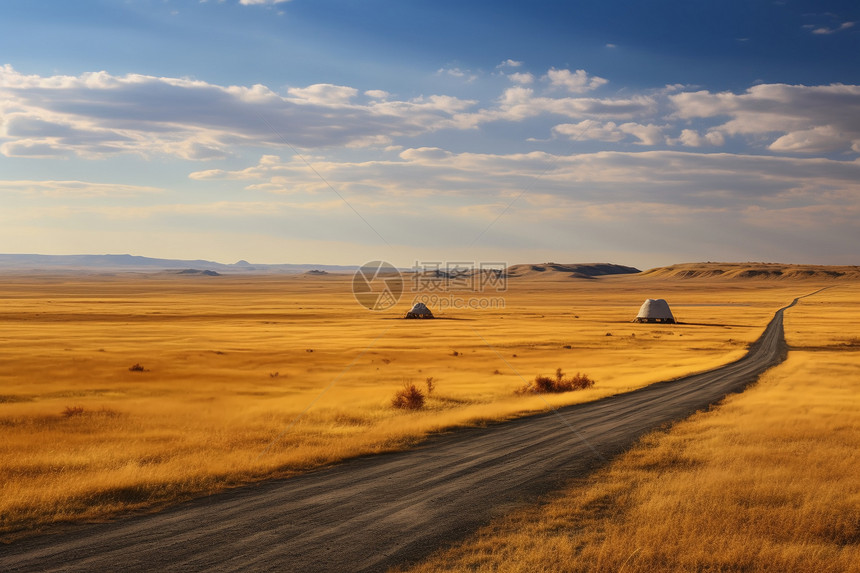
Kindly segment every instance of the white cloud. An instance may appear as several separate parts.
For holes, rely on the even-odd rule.
[[[725,140],[723,134],[718,131],[709,131],[702,135],[697,131],[690,129],[684,129],[678,138],[668,142],[671,144],[680,144],[689,147],[720,146],[724,144]]]
[[[530,84],[534,82],[534,76],[530,73],[521,73],[517,72],[513,73],[507,74],[507,77],[514,83],[523,85],[526,84]]]
[[[663,142],[663,128],[652,124],[644,125],[630,122],[619,125],[619,129],[623,132],[632,135],[640,141],[636,142],[643,145],[657,145]]]
[[[364,93],[366,96],[372,99],[383,100],[387,99],[391,96],[387,91],[381,90],[366,90]]]
[[[580,69],[573,72],[566,69],[558,69],[552,68],[547,72],[547,76],[552,86],[566,89],[569,93],[582,93],[596,89],[609,82],[606,79],[595,76],[589,76],[585,70]]]
[[[316,84],[303,88],[288,88],[288,93],[302,103],[307,103],[332,106],[344,105],[348,105],[353,98],[358,94],[358,90],[351,87],[328,84]]]
[[[363,100],[355,87],[330,84],[290,87],[283,96],[264,86],[221,86],[196,80],[138,75],[114,76],[106,72],[85,73],[79,76],[42,76],[20,74],[9,66],[0,67],[0,113],[5,119],[0,136],[0,149],[6,156],[102,158],[120,153],[136,153],[148,156],[163,154],[194,160],[217,159],[232,155],[237,146],[262,146],[333,147],[389,146],[399,137],[412,137],[443,129],[473,129],[486,122],[517,121],[545,114],[577,119],[602,119],[624,123],[654,112],[657,103],[651,96],[633,96],[625,98],[551,97],[522,86],[535,80],[530,73],[514,72],[509,77],[520,84],[505,91],[498,100],[480,108],[478,101],[438,94],[401,100],[382,90],[365,90]],[[564,87],[566,91],[588,91],[605,82],[582,71],[552,70],[548,74],[554,87]],[[646,142],[654,139],[638,126],[630,132]],[[444,73],[466,74],[455,69]]]
[[[42,180],[0,180],[0,193],[15,193],[35,195],[42,195],[52,197],[73,197],[77,198],[94,197],[126,197],[139,195],[163,193],[163,189],[155,187],[135,185],[98,183],[72,180],[68,181]]]
[[[647,96],[637,96],[616,99],[605,98],[565,97],[556,98],[536,95],[534,88],[515,86],[505,90],[494,108],[484,108],[473,113],[457,116],[462,126],[476,126],[482,123],[494,121],[519,121],[547,114],[563,116],[573,119],[603,119],[626,120],[652,115],[656,111],[657,103],[654,98]]]
[[[518,68],[522,66],[523,62],[511,59],[507,59],[498,65],[497,68],[507,68],[505,67],[514,68]]]
[[[411,136],[459,125],[455,116],[463,113],[477,102],[444,95],[433,95],[406,100],[388,100],[383,90],[368,90],[368,103],[358,103],[356,88],[326,84],[290,88],[284,97],[263,86],[222,86],[194,80],[137,75],[113,76],[106,72],[86,73],[79,76],[42,76],[20,74],[8,65],[0,68],[0,151],[8,156],[59,157],[74,155],[91,158],[131,152],[146,155],[165,154],[194,159],[225,157],[237,145],[284,146],[284,140],[299,147],[353,146],[388,144],[392,137]]]
[[[729,92],[715,93],[704,91],[670,94],[669,99],[677,110],[675,116],[682,119],[706,118],[724,120],[713,128],[727,135],[746,135],[770,138],[769,145],[772,150],[811,153],[826,151],[834,152],[852,150],[860,141],[860,86],[837,84],[822,86],[812,86],[777,84],[762,84],[750,88],[740,95]]]
[[[506,88],[496,99],[481,101],[440,94],[401,99],[385,91],[330,84],[289,87],[282,95],[263,85],[223,86],[197,80],[139,75],[115,76],[103,71],[74,76],[24,75],[5,65],[0,70],[0,152],[8,157],[70,158],[103,158],[122,153],[135,153],[147,157],[166,155],[197,161],[237,156],[246,147],[351,148],[414,145],[409,139],[444,130],[474,130],[492,122],[521,123],[538,117],[531,139],[547,138],[552,124],[562,124],[552,132],[569,138],[582,131],[587,139],[609,143],[625,141],[652,146],[666,143],[694,148],[724,145],[728,136],[739,145],[745,136],[753,146],[777,153],[857,153],[860,148],[860,85],[805,86],[778,84],[758,84],[741,93],[696,91],[677,85],[661,90],[607,97],[581,95],[606,83],[582,70],[550,69],[540,85],[528,71],[503,73],[517,84]],[[667,133],[681,134],[667,139]]]
[[[553,132],[567,137],[576,141],[587,141],[592,140],[610,142],[618,142],[626,139],[629,134],[637,139],[636,144],[655,146],[664,142],[663,128],[652,124],[645,125],[629,122],[618,124],[614,122],[601,122],[593,120],[584,120],[576,124],[562,124],[554,127]]]
[[[584,120],[576,124],[561,124],[553,127],[553,132],[565,136],[570,139],[576,141],[586,141],[591,140],[611,142],[621,141],[627,135],[621,131],[615,123],[611,122],[605,123],[593,120]]]
[[[852,145],[852,141],[843,133],[839,132],[836,128],[830,125],[817,126],[810,129],[794,131],[776,139],[768,148],[774,151],[810,153],[828,153],[842,150]],[[860,144],[860,139],[856,144]]]

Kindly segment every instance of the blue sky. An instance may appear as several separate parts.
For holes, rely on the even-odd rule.
[[[48,2],[8,0],[0,10],[0,252],[111,253],[234,261],[358,264],[380,258],[406,267],[417,261],[609,261],[643,268],[687,260],[740,260],[858,264],[860,238],[860,7],[854,2],[734,1],[452,2],[173,0]]]

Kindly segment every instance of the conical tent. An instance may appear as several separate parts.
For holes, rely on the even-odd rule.
[[[667,302],[663,299],[647,299],[642,305],[635,320],[636,322],[655,323],[675,323],[675,320]]]
[[[422,302],[416,302],[410,311],[406,314],[405,318],[412,319],[430,319],[434,318],[432,313],[428,307]]]

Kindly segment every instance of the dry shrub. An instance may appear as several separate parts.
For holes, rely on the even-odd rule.
[[[139,363],[137,363],[129,367],[129,371],[134,372],[144,372],[147,370]]]
[[[433,377],[427,377],[426,380],[427,395],[430,396],[433,392],[435,388],[436,384],[436,382]]]
[[[84,414],[85,410],[82,406],[67,406],[62,413],[63,416],[68,417],[80,416]]]
[[[562,368],[558,368],[554,378],[540,375],[536,376],[533,382],[527,384],[517,390],[516,393],[521,394],[534,393],[560,393],[585,389],[593,387],[595,382],[585,374],[578,373],[569,378],[565,378]]]
[[[422,391],[412,383],[406,383],[395,395],[392,400],[392,406],[400,409],[417,410],[423,408],[425,401],[425,397]]]

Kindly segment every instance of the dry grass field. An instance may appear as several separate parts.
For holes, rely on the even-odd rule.
[[[390,312],[369,312],[354,301],[349,276],[209,276],[129,273],[112,276],[57,275],[0,275],[0,534],[6,540],[68,521],[102,519],[132,510],[152,508],[254,480],[285,476],[352,456],[408,447],[429,433],[458,425],[477,424],[613,394],[737,359],[760,333],[776,309],[819,286],[817,281],[709,280],[614,275],[594,280],[546,277],[511,279],[504,296],[504,308],[439,312],[443,321],[401,321],[412,300],[407,296]],[[571,374],[581,371],[597,381],[592,389],[549,396],[516,395],[515,390],[539,374],[552,375],[558,367]],[[682,325],[669,326],[630,323],[645,297],[667,298]],[[431,376],[436,386],[422,411],[403,411],[391,407],[392,395],[409,380],[422,388]],[[823,325],[814,344],[829,345]]]
[[[498,520],[454,549],[445,551],[410,571],[424,573],[445,571],[552,572],[601,571],[647,572],[664,571],[790,571],[795,572],[860,571],[860,338],[855,324],[860,313],[860,285],[853,281],[803,300],[785,314],[786,336],[792,349],[786,362],[766,373],[755,387],[727,399],[720,406],[679,423],[667,431],[652,433],[628,454],[544,504]]]

